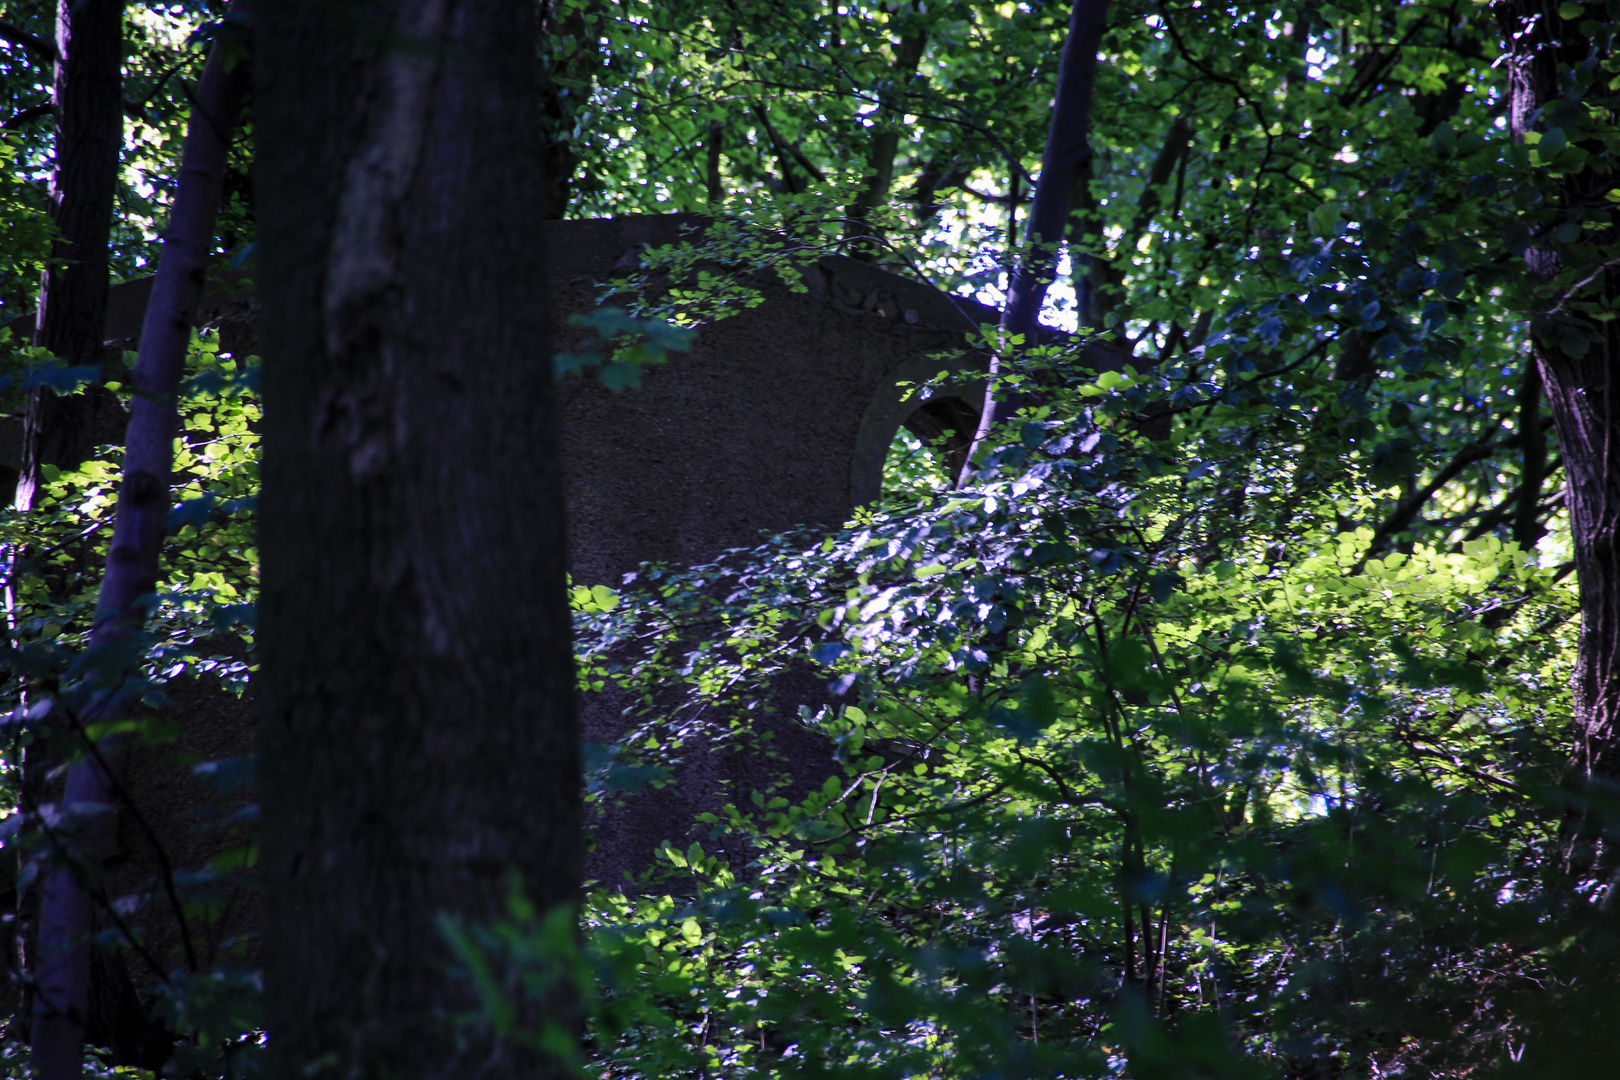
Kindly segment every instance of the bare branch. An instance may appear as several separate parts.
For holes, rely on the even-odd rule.
[[[58,58],[58,53],[54,43],[47,39],[38,36],[7,22],[0,21],[0,40],[19,46],[31,53],[45,63],[54,64]]]
[[[43,116],[54,114],[54,106],[50,103],[44,103],[22,109],[4,121],[0,123],[0,131],[9,131],[19,129],[28,123]]]

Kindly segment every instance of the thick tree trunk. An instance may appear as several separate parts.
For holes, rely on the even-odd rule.
[[[141,336],[116,520],[91,641],[104,657],[117,656],[117,645],[139,630],[145,619],[146,599],[155,590],[165,523],[169,509],[179,384],[213,238],[229,140],[247,84],[244,64],[226,65],[234,42],[223,38],[215,46],[198,89],[184,149],[176,198]],[[32,1050],[34,1080],[66,1080],[80,1076],[91,980],[90,938],[97,902],[83,883],[99,879],[99,865],[113,847],[116,829],[118,747],[105,744],[70,769],[57,820],[78,823],[78,830],[58,834],[66,862],[47,876],[40,905]],[[116,719],[130,702],[133,681],[117,670],[99,673],[110,685],[77,720],[82,725]]]
[[[265,414],[261,532],[261,773],[265,899],[265,1006],[273,1077],[560,1076],[559,1065],[455,1031],[456,1016],[477,1010],[471,989],[448,974],[451,958],[435,922],[444,913],[476,921],[499,915],[514,876],[542,909],[576,902],[582,856],[581,795],[565,574],[562,485],[542,290],[535,9],[527,0],[364,0],[338,9],[325,0],[281,0],[257,19],[256,106]]]
[[[1620,779],[1620,386],[1615,385],[1620,352],[1612,330],[1580,361],[1538,349],[1547,402],[1555,421],[1567,480],[1566,495],[1580,589],[1581,630],[1574,686],[1578,737],[1575,765],[1584,776],[1615,782]]]
[[[1566,498],[1580,590],[1581,630],[1574,683],[1576,744],[1572,765],[1579,782],[1614,789],[1620,782],[1620,384],[1620,324],[1612,320],[1587,326],[1596,336],[1582,347],[1569,332],[1568,311],[1574,302],[1603,296],[1611,306],[1620,291],[1620,275],[1611,264],[1576,275],[1584,284],[1560,295],[1554,279],[1567,267],[1556,249],[1544,240],[1525,251],[1533,319],[1534,352],[1546,405],[1554,420],[1566,475]],[[1519,141],[1533,129],[1550,130],[1570,114],[1558,105],[1563,76],[1587,59],[1593,44],[1579,34],[1580,19],[1564,19],[1553,0],[1504,0],[1495,7],[1507,46],[1510,131]],[[1606,207],[1616,184],[1612,174],[1589,168],[1564,178],[1556,195],[1561,217],[1545,229]],[[1581,807],[1567,835],[1570,866],[1579,874],[1612,871],[1617,862],[1615,853],[1597,850],[1598,823]],[[1614,229],[1605,230],[1612,256]]]
[[[58,0],[57,51],[54,84],[58,131],[50,197],[52,219],[59,232],[45,278],[38,310],[35,343],[71,365],[86,366],[102,364],[102,335],[108,286],[108,247],[123,126],[121,86],[123,0]],[[26,408],[22,467],[16,497],[19,508],[32,508],[44,464],[73,468],[91,455],[98,432],[119,409],[117,401],[98,388],[63,398],[44,386],[31,391]]]

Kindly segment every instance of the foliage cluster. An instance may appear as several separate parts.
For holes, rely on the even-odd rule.
[[[173,679],[205,678],[241,694],[249,682],[257,569],[253,516],[258,483],[256,358],[220,353],[217,333],[206,327],[193,342],[176,446],[174,494],[163,554],[163,578],[145,634],[121,646],[141,659],[132,676],[125,656],[87,647],[112,528],[119,480],[120,447],[111,445],[73,471],[46,467],[47,483],[28,514],[8,509],[0,518],[9,617],[4,692],[4,793],[8,812],[0,824],[15,870],[14,895],[27,895],[57,858],[78,825],[49,804],[49,778],[24,780],[27,761],[73,761],[93,738],[132,738],[164,755],[179,733],[163,687]],[[252,1049],[258,974],[246,966],[245,941],[226,951],[217,966],[173,969],[146,950],[142,921],[128,918],[129,903],[98,880],[92,887],[111,913],[99,942],[124,953],[157,984],[156,1014],[174,1030],[191,1035],[172,1058],[176,1068],[242,1074],[239,1051]],[[163,917],[173,912],[197,933],[226,914],[225,884],[238,884],[252,873],[255,851],[248,846],[221,851],[207,866],[171,867],[159,860],[164,879],[144,887],[168,898]],[[219,800],[201,816],[223,819],[252,812],[241,791],[251,780],[251,761],[224,759],[192,763]],[[123,689],[140,703],[126,721],[87,728],[77,718],[95,694],[104,690],[109,671],[126,680]],[[14,1013],[25,998],[29,971],[11,966],[7,1002]],[[7,914],[8,957],[26,955],[25,923]],[[87,1076],[134,1074],[95,1055],[87,1061]],[[26,1076],[23,1049],[9,1043],[4,1075]],[[129,387],[111,379],[100,384],[127,404]],[[16,362],[39,368],[34,349],[19,349]],[[133,841],[144,846],[158,842],[144,831]]]
[[[592,1040],[600,1065],[613,1075],[1333,1075],[1452,1075],[1523,1054],[1527,1028],[1514,1010],[1559,987],[1579,923],[1555,867],[1572,600],[1555,575],[1495,539],[1375,554],[1372,530],[1337,531],[1335,510],[1375,503],[1379,491],[1353,466],[1304,503],[1288,482],[1310,430],[1294,424],[1249,447],[1230,436],[1253,421],[1246,403],[1212,405],[1159,442],[1134,434],[1144,401],[1171,388],[1156,377],[1088,378],[1057,348],[1030,356],[1027,369],[1069,377],[986,459],[977,484],[870,517],[831,537],[790,536],[687,572],[650,569],[615,596],[580,604],[586,681],[632,690],[647,707],[610,768],[678,778],[683,749],[732,739],[768,755],[756,708],[776,678],[810,657],[835,684],[836,702],[801,719],[825,736],[834,763],[816,790],[793,797],[794,776],[709,820],[711,844],[665,850],[665,886],[595,893],[588,912],[605,991]],[[483,955],[512,959],[505,941],[536,942],[514,921]]]

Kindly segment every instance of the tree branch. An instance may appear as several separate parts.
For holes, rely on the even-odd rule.
[[[19,129],[27,123],[46,115],[50,115],[55,111],[53,103],[44,103],[22,109],[4,121],[0,123],[0,131],[7,131]]]
[[[58,58],[58,52],[54,42],[24,30],[10,23],[0,21],[0,39],[21,47],[45,63],[54,64]]]
[[[1457,476],[1468,466],[1493,455],[1500,450],[1512,445],[1516,438],[1505,438],[1487,442],[1477,442],[1465,447],[1426,484],[1401,501],[1390,515],[1377,529],[1366,554],[1356,563],[1356,572],[1360,571],[1368,559],[1380,552],[1391,537],[1406,528],[1438,490]]]
[[[801,191],[791,175],[790,162],[796,163],[818,182],[825,182],[826,176],[798,147],[790,143],[778,133],[763,105],[756,103],[750,109],[764,129],[776,153],[783,175],[783,183],[794,195]]]

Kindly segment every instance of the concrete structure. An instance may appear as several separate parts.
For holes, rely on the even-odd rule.
[[[961,335],[995,312],[853,260],[829,256],[816,262],[803,294],[774,281],[761,282],[763,304],[701,329],[694,349],[646,372],[642,388],[614,394],[593,379],[570,375],[559,386],[575,583],[616,585],[644,560],[687,566],[757,541],[762,533],[802,525],[836,527],[879,492],[884,457],[903,421],[931,437],[956,426],[964,439],[976,420],[983,381],[976,384]],[[181,732],[174,744],[139,748],[131,765],[129,787],[178,868],[194,869],[230,843],[231,827],[210,823],[206,787],[189,773],[192,762],[252,752],[255,722],[251,700],[232,698],[203,680],[176,686],[170,711]],[[766,778],[774,766],[728,754],[696,754],[677,785],[639,795],[601,824],[590,874],[615,882],[667,838],[685,847],[693,815]],[[551,280],[544,286],[562,348],[580,333],[565,326],[566,314],[592,309],[606,279],[638,265],[641,250],[679,240],[704,224],[698,217],[673,216],[554,222],[548,235]],[[145,916],[155,951],[176,962],[177,935],[151,884],[159,868],[133,824],[126,829],[126,857],[114,873],[117,889],[151,896]],[[231,937],[249,935],[258,918],[251,891],[225,882],[217,888],[221,915],[212,931],[197,931],[202,959]],[[209,303],[226,351],[246,353],[255,347],[252,299],[217,295]],[[137,336],[149,281],[115,286],[106,331],[110,340]],[[809,775],[832,765],[826,747],[795,724],[769,720],[777,741]],[[961,384],[925,405],[901,401],[900,381],[920,382],[957,364],[965,369]],[[600,698],[585,703],[587,739],[610,742],[623,724],[618,703]],[[777,683],[779,717],[825,693],[809,676]]]
[[[994,321],[994,311],[854,260],[827,256],[810,271],[808,293],[796,293],[777,280],[760,282],[764,304],[701,328],[694,349],[646,371],[641,388],[617,394],[591,379],[570,375],[559,386],[570,514],[573,575],[577,583],[614,583],[644,560],[689,565],[796,524],[839,526],[855,506],[877,499],[887,449],[918,403],[903,403],[896,382],[928,379],[962,357],[962,333],[973,326],[968,313]],[[671,243],[702,224],[700,217],[672,216],[554,223],[552,301],[559,314],[587,310],[614,267],[634,266],[641,247]],[[954,388],[951,415],[976,416],[983,385],[970,379]],[[573,342],[560,317],[557,334],[562,348]],[[942,402],[933,402],[928,417],[942,415]]]

